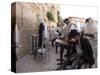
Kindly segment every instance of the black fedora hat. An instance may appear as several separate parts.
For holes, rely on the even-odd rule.
[[[77,35],[81,35],[80,34],[77,30],[71,30],[69,34],[70,37],[73,37]]]

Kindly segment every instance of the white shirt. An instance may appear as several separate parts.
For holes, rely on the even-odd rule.
[[[70,32],[72,30],[77,30],[78,32],[78,29],[76,25],[75,24],[71,24],[71,25],[68,32]]]

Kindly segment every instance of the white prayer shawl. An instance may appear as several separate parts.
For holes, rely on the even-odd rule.
[[[65,29],[66,33],[65,31],[66,35],[72,30],[77,30],[79,33],[77,26],[75,24],[71,23],[70,22],[68,26],[67,24],[67,27]]]
[[[86,28],[85,33],[92,34],[96,33],[95,32],[94,22],[92,18],[90,18],[89,21],[90,22],[86,24]]]
[[[48,32],[47,25],[42,17],[39,17],[39,22],[42,23],[43,23],[44,27],[43,34],[42,32],[42,37],[43,39],[47,39],[48,37]]]
[[[70,32],[72,30],[77,30],[78,32],[78,29],[76,25],[72,23],[70,27],[68,32]]]
[[[78,29],[76,25],[72,23],[69,23],[69,25],[66,25],[64,22],[64,25],[61,29],[61,33],[62,31],[61,36],[62,37],[64,37],[69,34],[71,30],[77,30],[78,32]]]
[[[39,16],[38,19],[39,24],[40,23],[44,23],[44,21],[43,17]]]
[[[48,24],[44,23],[44,27],[43,34],[43,39],[49,39],[49,37],[47,25]]]

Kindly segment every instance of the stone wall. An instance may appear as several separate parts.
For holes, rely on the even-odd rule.
[[[16,48],[16,51],[17,59],[19,59],[28,53],[30,53],[30,52],[32,49],[32,35],[37,34],[38,34],[38,30],[39,22],[38,17],[40,16],[46,19],[47,25],[50,26],[56,26],[58,20],[58,16],[57,13],[59,9],[59,6],[58,5],[50,4],[33,3],[22,2],[18,2],[14,3],[16,4],[16,13],[17,14],[13,13],[14,12],[14,8],[12,7],[12,18],[14,17],[16,18],[16,22],[17,28],[16,34],[18,33],[18,35],[16,35],[16,38],[19,38],[17,39],[16,40],[17,45],[18,43],[18,48]],[[55,22],[51,22],[47,19],[46,14],[48,11],[52,12],[53,16],[54,16]],[[53,9],[52,7],[53,5]]]

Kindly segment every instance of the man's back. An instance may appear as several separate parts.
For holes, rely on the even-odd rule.
[[[81,37],[80,40],[80,42],[83,54],[81,55],[86,59],[87,63],[94,64],[93,51],[90,43],[88,39]]]

